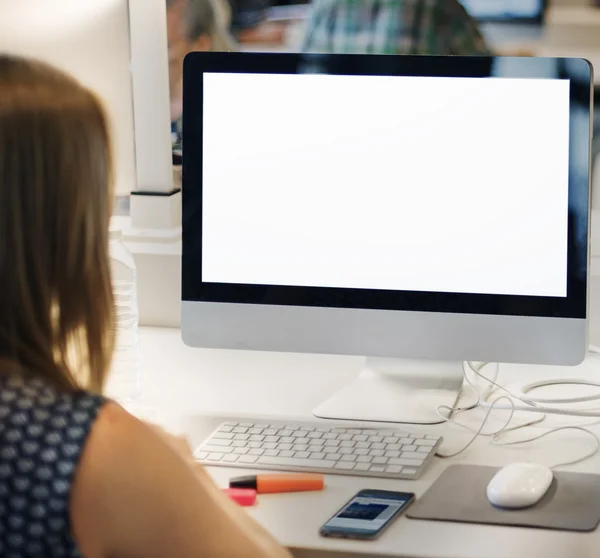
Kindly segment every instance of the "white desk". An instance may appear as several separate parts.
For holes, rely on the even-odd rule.
[[[578,534],[498,527],[415,521],[403,517],[394,523],[378,541],[365,543],[322,539],[318,534],[318,528],[335,510],[361,488],[377,488],[413,491],[420,497],[448,464],[460,462],[501,466],[515,460],[532,459],[549,465],[565,457],[583,455],[592,442],[584,435],[559,433],[534,444],[507,449],[491,446],[488,439],[482,439],[459,459],[447,461],[437,459],[420,481],[392,481],[328,475],[326,491],[315,493],[261,496],[258,505],[248,511],[284,544],[293,549],[295,555],[303,558],[398,556],[416,558],[596,558],[600,549],[600,531],[590,534]],[[314,406],[354,377],[360,370],[362,359],[353,357],[316,356],[200,350],[184,347],[178,330],[142,328],[141,338],[144,402],[158,410],[156,417],[162,424],[177,431],[187,430],[192,434],[199,414],[270,416],[311,419],[311,411]],[[509,384],[512,377],[545,378],[555,374],[563,377],[566,371],[555,368],[507,366],[502,367],[501,381]],[[452,449],[468,440],[469,434],[452,426],[427,427],[446,436],[445,448]],[[573,375],[600,380],[600,359],[593,358],[582,365]],[[210,470],[218,483],[225,487],[230,476],[249,474],[249,470],[214,468]],[[600,456],[569,470],[600,472]],[[549,424],[575,423],[572,419],[550,419]],[[481,414],[476,410],[471,419],[474,426],[479,425]]]

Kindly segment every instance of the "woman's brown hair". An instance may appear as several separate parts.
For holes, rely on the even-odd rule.
[[[0,360],[3,364],[0,369],[14,367],[44,377],[59,389],[71,390],[83,388],[101,392],[112,356],[113,344],[113,304],[108,253],[108,229],[112,206],[111,156],[106,119],[102,107],[94,95],[70,77],[44,64],[0,54]]]

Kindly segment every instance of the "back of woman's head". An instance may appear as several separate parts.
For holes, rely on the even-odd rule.
[[[0,54],[0,364],[0,370],[14,367],[43,376],[61,389],[89,388],[100,391],[112,355],[113,339],[112,330],[113,310],[108,253],[108,230],[112,201],[110,148],[105,115],[95,96],[68,76],[43,64]]]

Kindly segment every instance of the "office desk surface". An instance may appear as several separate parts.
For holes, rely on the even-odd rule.
[[[559,461],[584,455],[593,445],[591,437],[570,431],[557,433],[537,442],[509,448],[492,444],[490,438],[481,438],[473,447],[458,458],[447,460],[437,459],[420,481],[396,481],[332,475],[327,477],[327,488],[322,492],[301,494],[261,496],[258,505],[248,511],[284,544],[293,549],[295,555],[303,558],[400,556],[416,558],[596,558],[600,549],[600,532],[579,534],[512,528],[417,521],[401,517],[375,542],[338,541],[318,536],[319,526],[359,489],[372,488],[411,491],[421,496],[447,466],[458,462],[500,466],[516,461],[529,460],[551,465]],[[142,413],[175,431],[188,433],[192,437],[203,415],[269,417],[313,420],[311,409],[355,376],[361,369],[363,359],[355,357],[240,352],[191,349],[182,343],[179,330],[142,328],[140,340],[143,376]],[[551,377],[572,376],[600,381],[600,357],[592,357],[576,369],[507,365],[501,367],[500,382],[505,385]],[[448,451],[461,447],[471,437],[468,432],[455,426],[443,425],[419,429],[444,435],[446,441],[441,449]],[[219,485],[226,486],[228,478],[251,471],[214,467],[209,470]],[[547,418],[547,426],[595,423],[593,419],[562,418]],[[600,456],[566,470],[600,473]],[[482,423],[483,411],[476,410],[460,419],[475,429]],[[505,441],[530,437],[545,430],[535,427],[508,436]],[[496,411],[487,431],[500,426],[507,415],[502,411]],[[529,414],[520,414],[515,420],[531,418]]]

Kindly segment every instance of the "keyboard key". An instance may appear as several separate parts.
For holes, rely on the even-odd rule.
[[[397,474],[401,473],[403,468],[400,466],[394,465],[396,466],[390,466],[386,467],[386,473]]]
[[[370,464],[373,458],[371,456],[367,455],[363,456],[362,455],[357,457],[356,461],[360,463],[366,463]]]
[[[270,449],[276,449],[277,445],[278,444],[274,443],[268,442],[270,443],[263,443],[262,446],[265,450]]]
[[[374,457],[372,461],[373,464],[382,465],[386,464],[387,462],[387,458],[385,457]]]
[[[320,432],[316,431],[314,432],[310,432],[307,437],[310,438],[318,439],[322,437],[323,434]]]
[[[385,437],[383,441],[384,443],[389,444],[397,444],[399,439],[400,438],[394,437]]]
[[[357,442],[366,442],[368,438],[367,436],[362,434],[358,434],[353,436],[352,439]]]
[[[264,441],[267,442],[271,443],[276,442],[274,443],[279,442],[280,438],[279,436],[271,435],[265,437]]]
[[[431,447],[435,446],[437,442],[436,440],[428,439],[418,439],[420,440],[415,440],[415,445],[420,446],[427,446]]]
[[[202,451],[204,451],[210,453],[223,453],[225,454],[232,453],[234,449],[233,447],[222,447],[210,445],[204,445],[206,446],[202,446]]]
[[[295,438],[291,436],[285,436],[280,438],[280,442],[285,443],[293,443],[295,440]]]
[[[238,426],[238,423],[236,422],[225,422],[224,424],[223,422],[223,427],[234,427]]]
[[[428,453],[433,449],[430,447],[425,446],[421,446],[417,448],[417,451],[421,453]]]
[[[250,455],[254,455],[258,456],[263,455],[263,454],[265,450],[263,449],[250,449],[248,453]]]
[[[232,443],[232,440],[215,439],[214,437],[210,439],[210,445],[215,446],[222,446],[227,447],[231,445]]]
[[[337,451],[337,453],[344,455],[350,454],[354,454],[354,452],[353,448],[338,448]]]
[[[262,447],[262,443],[260,442],[249,442],[247,445],[247,447],[254,449],[260,448]]]
[[[225,455],[223,459],[223,462],[232,463],[236,462],[239,458],[239,456],[234,454],[230,454],[232,455]]]
[[[331,429],[331,432],[338,434],[342,434],[346,433],[346,429],[342,428],[335,428]]]
[[[424,438],[427,439],[438,441],[440,438],[441,437],[429,435]]]
[[[292,430],[283,429],[278,432],[278,435],[283,437],[287,437],[291,436],[292,432]]]
[[[333,440],[337,439],[337,434],[333,433],[334,432],[330,432],[325,434],[324,434],[322,438],[325,440]]]
[[[371,465],[369,471],[374,472],[385,472],[385,467],[377,465]]]
[[[302,426],[304,427],[301,427],[301,429],[302,431],[311,432],[315,429],[311,427]]]
[[[245,447],[248,445],[248,442],[235,440],[237,441],[235,441],[232,442],[232,447],[240,448]]]
[[[263,430],[264,429],[255,427],[250,429],[249,429],[247,433],[253,435],[258,435],[262,434]]]
[[[310,456],[311,459],[316,459],[316,460],[320,459],[324,459],[326,454],[321,452],[312,452]]]
[[[403,445],[401,444],[387,444],[386,449],[389,450],[394,451],[398,451],[402,449]]]
[[[301,431],[297,431],[292,434],[292,437],[297,438],[304,438],[307,436],[307,432],[305,431],[299,430]]]
[[[402,452],[401,456],[400,457],[404,459],[413,459],[421,462],[425,460],[426,457],[427,456],[419,452]]]
[[[293,457],[295,452],[291,451],[280,451],[279,456],[285,458]]]
[[[248,448],[235,448],[233,452],[234,454],[241,455],[246,454],[250,451],[249,450]]]
[[[382,450],[370,450],[370,455],[372,455],[374,457],[380,457],[384,456],[384,451]]]
[[[220,431],[215,433],[212,437],[212,439],[224,439],[231,440],[234,438],[234,434],[230,433],[225,433]]]
[[[274,458],[263,456],[258,459],[258,463],[265,466],[274,465],[285,467],[293,467],[319,469],[329,469],[333,468],[336,462],[331,460],[313,459],[282,458],[278,457]]]
[[[353,448],[357,442],[344,440],[345,441],[341,441],[340,446],[342,447],[349,448]]]
[[[324,442],[324,446],[327,447],[337,447],[341,445],[341,444],[342,443],[337,440],[333,440],[329,439]]]
[[[356,443],[355,447],[358,448],[362,448],[367,449],[370,447],[370,443],[366,442],[360,442],[360,441]]]
[[[404,467],[402,472],[407,475],[416,475],[418,470],[409,468]]]
[[[356,463],[354,469],[356,471],[368,471],[370,467],[370,464],[366,463]]]
[[[239,457],[238,462],[239,463],[254,464],[259,458],[258,456],[248,455],[243,455]]]
[[[295,445],[293,446],[295,451],[304,452],[308,451],[311,449],[310,446],[306,445]]]
[[[411,467],[417,467],[417,468],[421,466],[423,462],[422,460],[407,459],[401,458],[390,458],[388,463],[391,465],[397,465]]]
[[[194,457],[199,460],[205,460],[208,456],[208,452],[200,451],[195,453]]]
[[[353,437],[351,434],[341,434],[338,436],[338,440],[343,441],[351,441]]]
[[[350,429],[346,431],[346,433],[356,435],[360,435],[364,433],[366,431],[354,429]]]
[[[239,434],[235,436],[235,440],[238,441],[246,441],[248,440],[250,436],[247,434]]]
[[[335,464],[334,468],[339,469],[347,470],[351,470],[354,469],[355,464],[350,462],[342,462],[340,461]]]
[[[321,439],[310,439],[309,441],[309,445],[312,446],[320,446],[318,447],[325,445],[326,441],[327,440]]]
[[[329,453],[331,454],[326,454],[325,459],[330,460],[336,461],[340,460],[341,456],[341,455],[334,453]]]
[[[206,460],[209,461],[220,461],[224,456],[224,454],[222,453],[211,453],[207,456]]]
[[[347,455],[342,455],[340,460],[346,462],[353,462],[355,461],[357,456],[349,454],[345,454]]]
[[[369,454],[369,450],[368,449],[360,448],[354,448],[353,450],[353,454],[358,456],[359,455],[367,455]]]
[[[371,445],[371,449],[376,449],[381,450],[386,449],[386,444],[382,443],[372,443]]]
[[[261,442],[263,442],[265,437],[261,435],[251,435],[250,437],[250,441]]]
[[[412,445],[415,440],[414,440],[411,438],[401,438],[400,440],[399,438],[399,443],[404,444]]]
[[[237,434],[243,434],[247,433],[248,429],[247,427],[237,426],[239,427],[234,428],[233,432]]]
[[[301,459],[304,459],[309,458],[310,454],[308,451],[296,451],[294,457]]]
[[[251,422],[240,422],[238,426],[243,427],[252,427],[255,425]]]
[[[272,436],[277,434],[277,429],[269,428],[270,429],[266,429],[263,431],[263,435],[268,436]]]
[[[274,457],[279,455],[279,451],[277,450],[266,450],[264,454],[266,456]]]
[[[386,451],[384,456],[389,458],[391,457],[396,458],[400,457],[400,452],[398,451]]]
[[[379,436],[370,436],[367,440],[371,443],[379,443],[383,441],[383,437]]]

